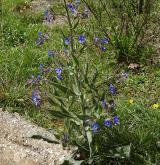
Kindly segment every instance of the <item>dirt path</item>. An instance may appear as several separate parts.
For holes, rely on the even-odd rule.
[[[68,152],[67,150],[63,150],[62,146],[60,144],[50,143],[44,140],[47,140],[53,142],[58,142],[54,135],[48,132],[44,129],[39,127],[32,123],[26,120],[18,114],[16,113],[10,114],[9,112],[5,112],[0,109],[0,165],[59,165],[61,160],[66,156]],[[36,139],[31,136],[36,135],[40,137],[40,139]]]

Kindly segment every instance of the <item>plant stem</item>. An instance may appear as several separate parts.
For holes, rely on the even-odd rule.
[[[72,60],[74,65],[75,75],[75,82],[78,89],[78,91],[80,94],[81,106],[83,115],[85,115],[84,100],[84,96],[83,98],[82,92],[80,88],[80,84],[78,75],[79,71],[79,67],[78,69],[79,66],[76,65],[74,61],[75,61],[74,58],[74,51],[75,53],[74,48],[74,42],[73,38],[74,32],[73,25],[72,25],[69,13],[67,6],[66,0],[64,0],[65,10],[66,8],[68,22],[70,31],[71,41],[71,52]]]

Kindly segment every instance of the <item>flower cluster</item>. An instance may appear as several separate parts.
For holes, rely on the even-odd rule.
[[[109,87],[109,89],[110,93],[114,95],[115,93],[116,95],[117,89],[117,88],[112,85],[114,84],[110,84]]]
[[[108,49],[104,46],[109,43],[109,39],[105,37],[105,38],[102,39],[98,37],[94,37],[94,44],[102,50],[102,52],[104,52]]]
[[[80,44],[84,44],[86,41],[86,36],[82,34],[78,36],[78,41]],[[66,37],[65,39],[64,37],[64,42],[65,46],[66,46],[70,45],[71,41],[71,37]]]
[[[75,7],[72,3],[68,3],[67,6],[70,11],[74,14],[77,14],[77,11]]]
[[[64,41],[65,45],[69,45],[71,41],[71,39],[69,38],[65,38]]]
[[[78,38],[79,43],[84,44],[86,40],[86,39],[85,35],[80,35]]]
[[[77,0],[71,3],[68,3],[67,6],[70,11],[76,16],[82,19],[85,19],[89,17],[89,10],[87,6],[85,5],[82,7],[81,8],[80,6],[81,3],[80,0]],[[82,8],[83,8],[83,10],[81,9]]]
[[[40,91],[37,89],[33,91],[32,94],[32,100],[33,102],[36,106],[40,106],[41,102],[41,100]]]
[[[50,57],[53,57],[55,54],[53,50],[49,50],[48,53],[49,58]]]
[[[44,14],[44,21],[49,23],[53,22],[55,18],[54,17],[52,13],[48,10],[46,10]]]
[[[47,34],[43,35],[42,32],[38,32],[38,39],[35,41],[36,45],[43,45],[45,41],[49,39],[49,35]]]
[[[104,121],[103,125],[106,127],[111,127],[112,125],[116,125],[115,126],[119,124],[119,117],[118,116],[114,116],[114,117],[106,119]],[[92,127],[93,132],[96,133],[99,131],[100,131],[100,127],[101,127],[100,123],[99,123],[96,121],[94,121],[91,127]]]
[[[57,74],[57,78],[60,80],[62,80],[62,68],[56,68],[55,70]]]
[[[119,123],[119,118],[116,114],[115,116],[115,111],[113,111],[115,107],[114,100],[109,100],[108,104],[105,100],[102,100],[101,104],[102,108],[106,110],[108,117],[107,119],[103,120],[103,125],[106,127],[111,127],[113,125],[118,125]],[[93,125],[91,126],[94,133],[98,132],[100,129],[101,126],[102,128],[101,123],[101,121],[97,122],[99,121],[95,121],[91,124]]]

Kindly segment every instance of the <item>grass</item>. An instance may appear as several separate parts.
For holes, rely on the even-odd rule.
[[[56,25],[52,28],[49,27],[42,24],[43,12],[37,13],[32,13],[28,8],[26,12],[22,13],[15,11],[16,6],[24,6],[24,0],[6,0],[3,4],[3,46],[1,50],[0,63],[0,106],[11,112],[17,112],[25,116],[39,125],[47,128],[56,127],[59,123],[55,125],[53,121],[45,115],[45,107],[37,109],[32,103],[31,98],[32,88],[25,85],[28,78],[30,78],[32,74],[38,75],[40,62],[47,66],[48,58],[48,48],[58,51],[58,52],[62,50],[63,46],[61,31],[67,34],[66,25]],[[129,70],[129,78],[125,80],[125,84],[123,85],[117,81],[116,85],[118,88],[118,94],[115,98],[117,106],[118,113],[120,116],[122,128],[121,133],[122,139],[125,134],[126,141],[132,141],[134,153],[138,154],[139,160],[134,160],[135,154],[132,155],[132,162],[135,161],[136,165],[142,161],[147,165],[154,164],[158,164],[160,161],[160,153],[156,144],[160,139],[160,109],[153,110],[152,106],[155,102],[160,104],[160,72],[158,66],[154,65],[147,66],[143,65],[137,75],[134,71]],[[115,74],[114,67],[119,67],[118,74],[127,69],[125,66],[117,66],[113,58],[109,56],[108,60],[112,62],[112,66],[104,61],[107,53],[99,60],[99,56],[97,56],[91,51],[89,57],[94,68],[98,68],[99,71],[106,72],[106,68],[110,67],[110,73],[111,75]],[[47,32],[51,39],[42,46],[36,47],[35,42],[38,31]],[[61,13],[62,8],[59,4],[57,7],[53,7],[54,11]],[[129,98],[134,100],[133,104],[128,103]],[[84,28],[77,30],[80,32],[86,28],[84,24]]]

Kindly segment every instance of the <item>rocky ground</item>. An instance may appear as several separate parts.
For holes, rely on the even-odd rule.
[[[68,150],[63,150],[61,144],[58,144],[58,140],[54,137],[55,136],[44,129],[39,127],[32,123],[26,120],[18,114],[16,113],[11,113],[3,111],[0,108],[0,165],[59,165],[61,161],[69,152]]]

